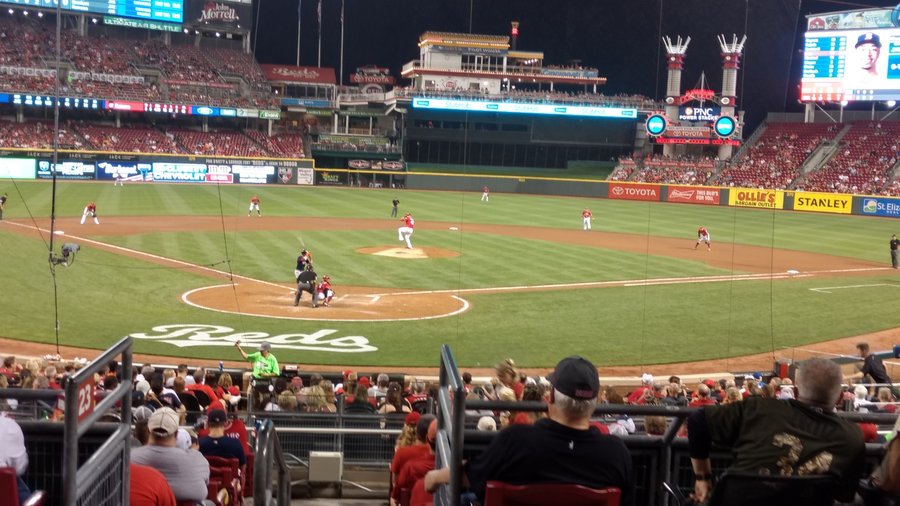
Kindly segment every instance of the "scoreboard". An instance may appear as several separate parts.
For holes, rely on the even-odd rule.
[[[61,1],[60,9],[82,13],[133,18],[173,23],[182,23],[184,15],[184,0],[0,0],[0,4],[9,4],[24,7],[31,7],[47,9],[57,9],[57,1]]]
[[[879,28],[875,29],[823,30],[805,32],[801,87],[801,100],[806,101],[877,101],[900,100],[900,28]]]

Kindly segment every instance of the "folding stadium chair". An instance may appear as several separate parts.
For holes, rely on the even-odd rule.
[[[564,504],[568,506],[618,506],[620,501],[621,493],[620,489],[613,487],[595,489],[575,484],[550,483],[521,485],[513,485],[497,481],[487,481],[484,506],[539,506],[549,504]]]
[[[210,469],[210,476],[221,479],[222,485],[227,491],[232,500],[230,504],[243,504],[242,481],[243,481],[242,474],[238,459],[234,458],[226,458],[211,456],[206,456]]]
[[[834,503],[835,479],[829,475],[791,476],[776,476],[725,472],[714,487],[707,506],[796,506],[800,497],[804,506],[830,506]]]

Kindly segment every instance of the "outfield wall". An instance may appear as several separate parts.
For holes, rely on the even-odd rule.
[[[788,210],[835,214],[848,214],[900,218],[900,198],[843,194],[779,190],[658,184],[516,176],[421,173],[386,170],[328,169],[315,168],[313,159],[190,156],[180,155],[69,151],[60,151],[56,172],[57,179],[78,180],[113,180],[120,176],[127,181],[182,183],[247,184],[276,184],[392,188],[424,190],[481,192],[484,185],[496,193],[511,193],[581,197],[607,199]],[[49,179],[53,177],[53,163],[47,150],[0,150],[0,178],[31,179]]]

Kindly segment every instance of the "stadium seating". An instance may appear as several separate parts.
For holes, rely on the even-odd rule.
[[[21,123],[17,123],[5,121],[0,121],[0,147],[46,149],[53,149],[53,122],[32,121]],[[60,123],[59,148],[79,149],[87,147],[82,140],[67,123]]]
[[[131,125],[121,128],[91,124],[77,123],[73,125],[75,129],[93,149],[104,151],[139,152],[148,153],[180,153],[184,152],[179,148],[174,139],[153,128],[140,125]]]
[[[205,133],[191,130],[176,129],[167,131],[187,153],[198,155],[231,156],[266,156],[270,155],[263,148],[241,133],[233,131],[222,131]]]
[[[298,134],[284,133],[276,134],[270,137],[262,132],[254,130],[244,130],[245,134],[262,146],[273,156],[289,158],[300,158],[304,156],[302,136]]]
[[[886,187],[890,187],[890,183],[886,183],[890,176],[890,172],[897,160],[898,146],[898,136],[900,136],[900,124],[894,123],[854,122],[840,142],[836,154],[820,169],[807,175],[805,179],[797,188],[809,191],[873,194],[879,193]]]
[[[841,128],[837,125],[806,123],[769,123],[760,138],[750,148],[742,159],[733,163],[714,178],[712,183],[727,186],[771,188],[784,189],[789,187],[799,174],[799,170],[803,162],[821,142],[834,137]]]

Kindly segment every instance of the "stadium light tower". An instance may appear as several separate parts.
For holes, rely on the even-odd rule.
[[[691,39],[689,36],[684,40],[679,35],[674,42],[670,37],[665,36],[662,41],[667,53],[667,75],[666,96],[665,101],[666,105],[665,110],[666,117],[671,118],[678,118],[678,108],[680,103],[682,71],[684,67],[684,60],[687,49]],[[662,153],[666,156],[675,156],[675,146],[672,144],[664,144]]]
[[[718,40],[721,48],[722,68],[721,113],[722,116],[730,116],[734,119],[736,104],[736,92],[737,74],[744,45],[747,39],[746,34],[738,41],[737,35],[733,35],[732,41],[728,42],[724,35],[719,35]],[[732,152],[732,145],[721,145],[719,148],[719,160],[725,160],[730,159]]]

